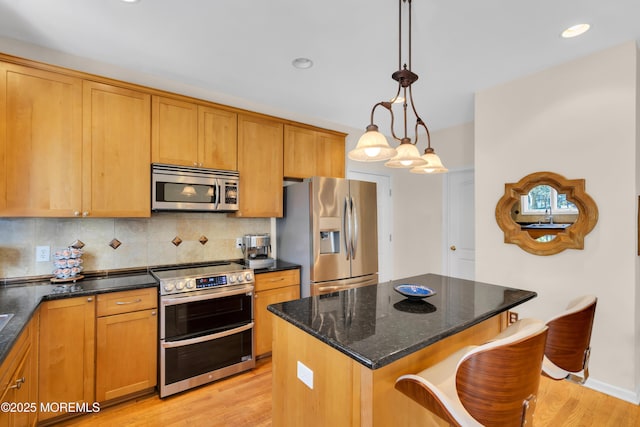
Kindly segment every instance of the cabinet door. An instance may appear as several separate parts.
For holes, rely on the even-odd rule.
[[[152,162],[189,166],[198,166],[198,149],[197,130],[198,110],[196,104],[158,96],[152,96]]]
[[[150,95],[140,92],[99,83],[84,81],[84,129],[83,215],[97,217],[150,217],[150,136],[151,118]]]
[[[157,371],[157,309],[152,309],[97,318],[96,389],[96,401],[102,402],[152,388],[156,385]]]
[[[40,319],[39,386],[39,401],[43,403],[66,402],[85,402],[90,405],[94,402],[95,303],[93,297],[79,297],[44,302],[40,312]],[[62,415],[58,412],[40,412],[39,417],[40,421]]]
[[[254,315],[255,351],[257,356],[265,355],[271,352],[272,348],[272,315],[267,309],[268,305],[291,300],[299,299],[300,295],[300,287],[295,285],[255,293]]]
[[[345,177],[345,142],[344,137],[325,133],[318,133],[316,143],[316,175],[321,176],[343,178]]]
[[[285,125],[284,142],[284,177],[291,178],[307,178],[316,175],[316,131],[304,128],[289,125]]]
[[[199,152],[198,156],[200,164],[204,167],[209,168],[229,170],[237,170],[237,114],[233,112],[213,108],[204,106],[198,106],[198,148]]]
[[[0,368],[0,402],[18,403],[24,406],[25,410],[12,412],[6,411],[0,411],[0,427],[17,426],[31,426],[35,425],[38,407],[37,390],[37,337],[38,313],[36,312],[33,318],[20,335],[9,352]]]
[[[250,217],[282,217],[283,205],[283,123],[260,117],[241,114],[238,118],[238,170],[240,174],[240,208],[235,216]]]
[[[0,63],[0,216],[23,216],[56,217],[70,216],[81,210],[82,146],[82,81],[76,78],[7,63]]]

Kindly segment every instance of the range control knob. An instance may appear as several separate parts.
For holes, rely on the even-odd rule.
[[[234,274],[230,274],[229,277],[229,282],[231,283],[235,283],[236,279],[236,276]]]
[[[187,289],[191,289],[195,288],[195,281],[193,280],[188,280],[186,283],[186,287]]]
[[[244,278],[242,274],[238,274],[237,279],[238,282],[240,283],[244,282]]]
[[[168,282],[163,285],[165,292],[169,292],[173,291],[174,287],[174,283],[172,282]]]
[[[176,290],[182,290],[184,288],[185,284],[185,282],[183,281],[178,281],[176,284]]]
[[[251,272],[247,272],[246,274],[245,272],[245,278],[247,281],[251,281],[253,276]]]

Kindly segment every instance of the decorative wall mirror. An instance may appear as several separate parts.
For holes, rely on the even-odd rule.
[[[504,233],[504,242],[516,244],[526,251],[536,255],[552,255],[567,249],[583,249],[585,236],[594,228],[598,218],[598,210],[594,201],[585,191],[585,179],[569,180],[558,174],[550,172],[537,172],[526,176],[516,183],[505,183],[505,193],[497,204],[495,213],[497,222]]]

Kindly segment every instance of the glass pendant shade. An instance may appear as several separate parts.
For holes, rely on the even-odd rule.
[[[348,153],[348,157],[352,160],[365,162],[380,161],[390,159],[396,155],[396,149],[390,147],[386,138],[383,134],[379,132],[377,126],[374,125],[367,128],[367,131],[362,135],[358,141],[356,148]]]
[[[448,169],[444,167],[438,155],[433,152],[426,152],[422,157],[426,162],[426,164],[422,166],[411,168],[410,172],[414,173],[423,174],[440,173],[444,173],[448,171]]]
[[[402,143],[396,148],[397,155],[385,163],[385,166],[395,168],[404,168],[419,167],[426,164],[426,162],[420,155],[416,146],[409,142],[410,143]]]

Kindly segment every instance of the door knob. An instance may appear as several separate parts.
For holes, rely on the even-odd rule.
[[[453,246],[450,246],[450,248],[453,252],[454,251],[457,249],[455,245],[451,245]]]

